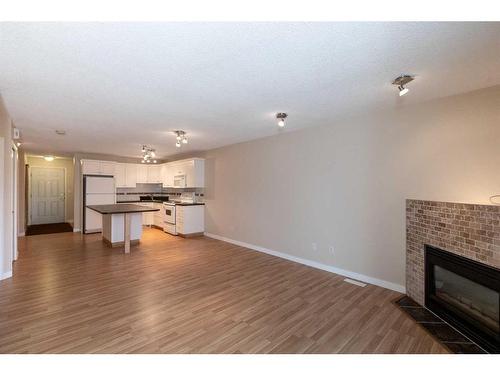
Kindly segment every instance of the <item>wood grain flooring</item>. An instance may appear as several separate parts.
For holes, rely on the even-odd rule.
[[[13,278],[0,281],[0,353],[447,353],[445,349],[411,319],[390,302],[400,294],[375,286],[360,287],[343,282],[343,277],[209,238],[182,238],[171,236],[155,229],[145,229],[141,244],[132,248],[131,254],[125,256],[121,250],[108,248],[102,242],[99,234],[85,235],[70,233],[52,234],[21,238],[19,242],[20,258],[15,262]]]

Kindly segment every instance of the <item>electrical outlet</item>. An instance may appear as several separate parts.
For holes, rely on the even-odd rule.
[[[314,241],[311,246],[312,246],[312,249],[313,251],[317,251],[317,245]]]
[[[330,246],[329,249],[330,252],[333,256],[334,252],[334,246]]]

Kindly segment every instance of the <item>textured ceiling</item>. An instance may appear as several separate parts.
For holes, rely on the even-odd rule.
[[[289,113],[286,131],[334,123],[335,119],[371,110],[390,110],[395,107],[500,84],[500,23],[25,23],[2,23],[0,27],[0,92],[17,127],[21,129],[25,146],[30,150],[48,152],[94,152],[139,157],[141,143],[155,146],[160,157],[168,157],[178,152],[172,130],[184,129],[190,137],[190,144],[182,152],[199,151],[278,133],[274,113],[283,111]],[[418,76],[410,85],[411,92],[400,99],[390,81],[402,72]],[[55,134],[54,129],[65,129],[68,135],[62,137]]]

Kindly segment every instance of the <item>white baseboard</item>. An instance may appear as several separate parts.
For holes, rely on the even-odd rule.
[[[81,229],[79,228],[73,228],[73,232],[81,232]]]
[[[306,259],[298,257],[292,255],[269,249],[259,246],[239,241],[214,234],[205,232],[205,236],[243,247],[292,261],[312,267],[361,281],[395,291],[402,293],[406,293],[405,286],[354,272]]]
[[[25,232],[19,232],[18,235],[18,237],[24,237],[25,236]]]
[[[6,279],[12,277],[12,271],[8,271],[10,272],[7,272],[0,274],[0,280]]]

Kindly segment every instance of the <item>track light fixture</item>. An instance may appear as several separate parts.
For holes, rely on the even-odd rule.
[[[156,157],[155,150],[149,146],[143,145],[142,148],[142,158],[141,163],[154,163],[158,162],[154,159]]]
[[[188,139],[185,131],[181,130],[177,130],[173,133],[176,134],[176,147],[179,148],[183,145],[181,144],[188,144]]]
[[[285,113],[278,113],[277,112],[276,117],[278,120],[278,126],[282,128],[285,126],[285,119],[287,118],[287,114]]]
[[[399,91],[399,96],[403,96],[409,92],[409,90],[406,86],[408,83],[414,80],[414,76],[401,74],[400,76],[393,80],[392,84],[397,86]]]

